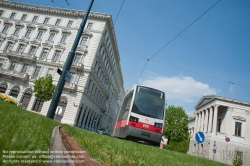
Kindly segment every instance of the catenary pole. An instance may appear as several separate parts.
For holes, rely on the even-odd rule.
[[[64,65],[64,66],[55,91],[48,111],[46,117],[53,119],[55,114],[56,109],[64,87],[65,81],[65,77],[67,73],[68,71],[69,73],[75,54],[75,52],[82,34],[90,11],[93,4],[94,0],[91,0],[90,4],[87,10],[81,23],[76,36],[70,52],[69,53]]]

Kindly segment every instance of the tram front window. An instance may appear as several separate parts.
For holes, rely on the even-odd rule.
[[[155,90],[144,87],[138,87],[134,101],[133,105],[132,112],[146,116],[159,119],[163,119],[164,113],[164,104],[165,100],[164,93],[156,91]]]

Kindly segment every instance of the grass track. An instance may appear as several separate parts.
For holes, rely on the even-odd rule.
[[[155,147],[140,144],[129,141],[119,139],[112,137],[91,132],[57,122],[40,115],[24,110],[12,104],[7,103],[0,100],[0,163],[3,159],[3,150],[8,151],[25,151],[23,150],[35,151],[40,150],[45,151],[49,149],[50,139],[53,127],[57,125],[62,125],[68,135],[72,136],[78,143],[84,149],[94,158],[100,162],[103,166],[164,166],[168,165],[179,166],[219,166],[226,165],[221,163],[212,161],[205,159],[167,150],[163,150]],[[35,165],[33,164],[22,164],[25,165]],[[47,164],[39,164],[43,166]],[[11,164],[3,164],[6,165],[13,165]]]

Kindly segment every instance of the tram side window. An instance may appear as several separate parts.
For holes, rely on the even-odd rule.
[[[129,95],[128,93],[128,97],[125,98],[122,106],[120,112],[118,120],[127,119],[129,113],[129,109],[130,107],[133,94],[132,91]]]

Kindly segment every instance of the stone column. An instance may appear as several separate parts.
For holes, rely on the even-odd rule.
[[[198,112],[198,120],[197,131],[195,132],[199,132],[200,130],[200,126],[201,116],[201,112]]]
[[[78,122],[77,123],[77,127],[81,127],[81,123],[84,117],[83,116],[85,107],[82,107],[78,116],[80,116]]]
[[[205,110],[202,110],[202,115],[201,119],[202,117],[201,122],[201,130],[203,133],[204,129],[204,116]]]
[[[206,109],[205,120],[205,125],[204,132],[208,133],[207,132],[208,130],[207,131],[208,125],[208,108]]]
[[[214,112],[213,125],[213,134],[216,134],[217,132],[217,121],[218,109],[218,105],[214,105]]]
[[[92,114],[92,110],[90,108],[89,110],[88,119],[87,117],[85,128],[88,129],[89,129],[89,125]]]
[[[208,132],[211,133],[212,129],[212,124],[213,114],[213,110],[211,106],[209,109],[209,119],[208,128]]]
[[[86,118],[89,112],[86,106],[85,110],[85,114],[81,122],[81,128],[85,128],[85,124],[87,119]]]
[[[90,129],[93,130],[93,127],[96,114],[94,111],[93,114],[90,124]]]
[[[99,126],[97,126],[99,118],[99,115],[97,114],[95,123],[94,128],[96,132],[98,128],[97,127]]]
[[[194,117],[196,117],[195,122],[195,126],[194,133],[198,132],[197,131],[198,125],[198,114],[196,112],[196,116]]]

